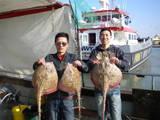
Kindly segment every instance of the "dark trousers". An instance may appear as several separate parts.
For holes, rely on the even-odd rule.
[[[74,108],[73,99],[49,99],[51,100],[47,100],[46,106],[47,114],[47,119],[50,120],[74,120]]]

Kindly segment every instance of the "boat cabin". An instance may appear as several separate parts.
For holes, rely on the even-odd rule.
[[[126,26],[130,23],[131,23],[130,17],[123,11],[121,10],[118,9],[120,8],[116,8],[112,10],[99,10],[90,12],[86,12],[82,13],[82,15],[84,22],[89,24],[92,25],[96,25],[94,26],[98,25],[107,27],[108,26],[116,26],[114,27],[118,26],[116,27],[121,26],[125,26],[126,24]]]

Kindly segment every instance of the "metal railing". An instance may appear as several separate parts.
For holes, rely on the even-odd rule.
[[[123,77],[124,75],[123,79],[125,80],[122,80],[121,85],[122,87],[121,87],[123,91],[123,87],[126,91],[128,90],[129,91],[133,91],[131,90],[135,87],[140,89],[144,89],[155,90],[156,87],[155,86],[159,87],[158,88],[159,91],[160,89],[160,87],[157,86],[159,85],[155,82],[158,82],[157,79],[160,80],[160,74],[156,73],[158,74],[146,73],[139,73],[127,72],[123,72]],[[89,73],[86,73],[82,75],[83,83],[83,88],[88,89],[94,89],[94,85],[93,85],[91,80],[90,79]],[[135,79],[136,77],[136,81]]]
[[[145,77],[149,76],[150,78],[151,76],[151,84],[152,82],[151,86],[151,90],[155,90],[155,79],[154,78],[158,77],[160,81],[160,74],[156,73],[158,74],[148,73],[141,73],[127,72],[123,72],[124,75],[130,75],[135,76],[139,78],[143,78],[145,81]]]

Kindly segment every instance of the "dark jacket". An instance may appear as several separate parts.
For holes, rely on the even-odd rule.
[[[45,61],[48,62],[53,62],[53,63],[55,66],[58,76],[58,80],[60,80],[63,74],[65,69],[66,69],[67,63],[71,63],[76,60],[78,60],[77,56],[75,54],[67,53],[65,55],[63,60],[62,61],[60,60],[59,59],[57,55],[57,53],[53,54],[50,54],[45,57]],[[56,92],[49,95],[50,96],[55,97],[53,98],[58,98],[62,96],[62,97],[69,96],[69,94],[65,92],[63,92],[59,90],[57,91]],[[82,72],[87,72],[88,70],[88,69],[87,65],[83,62],[82,63],[82,67],[78,67],[78,70]],[[36,69],[39,65],[36,63],[38,62],[34,63],[33,68],[34,69]]]
[[[120,64],[116,64],[118,68],[119,67],[122,71],[128,71],[129,66],[129,62],[128,61],[124,55],[124,53],[120,48],[113,45],[110,45],[110,47],[106,49],[102,49],[101,46],[101,45],[97,46],[94,50],[93,49],[90,55],[88,63],[90,70],[94,67],[94,65],[91,60],[92,59],[96,59],[97,54],[100,52],[108,51],[106,52],[114,54],[115,58],[116,57],[121,61]]]
[[[121,71],[128,71],[129,65],[129,63],[127,59],[125,58],[124,53],[121,49],[113,45],[112,44],[109,48],[105,49],[103,49],[102,50],[101,45],[98,46],[93,50],[92,51],[89,58],[88,62],[89,70],[92,70],[95,64],[92,63],[92,60],[96,59],[97,54],[100,52],[104,52],[106,51],[110,56],[112,52],[112,56],[114,53],[114,56],[118,58],[120,61],[120,63],[115,65],[121,69]],[[114,88],[115,88],[120,85],[120,81],[116,83],[113,85],[109,87]]]

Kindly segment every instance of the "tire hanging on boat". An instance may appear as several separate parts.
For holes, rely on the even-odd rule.
[[[105,52],[101,52],[97,54],[96,59],[97,59],[101,62],[98,64],[96,64],[92,70],[90,76],[91,74],[91,79],[96,88],[102,91],[103,93],[103,102],[102,115],[102,119],[104,120],[105,105],[106,99],[106,95],[109,90],[110,86],[114,86],[115,84],[120,82],[122,79],[122,73],[120,69],[114,64],[111,64],[110,61],[109,56],[109,52],[108,54],[105,50]]]
[[[55,92],[57,89],[58,77],[57,72],[54,65],[52,64],[54,63],[47,63],[44,65],[40,65],[34,72],[32,79],[32,83],[36,91],[36,95],[38,106],[38,112],[39,120],[41,120],[41,97],[44,95]]]
[[[59,80],[58,89],[59,89],[70,94],[74,94],[76,93],[78,97],[78,105],[79,115],[79,119],[81,116],[81,112],[80,108],[81,102],[80,104],[81,86],[81,74],[78,69],[71,64],[68,63],[66,68],[64,72],[60,81]]]

